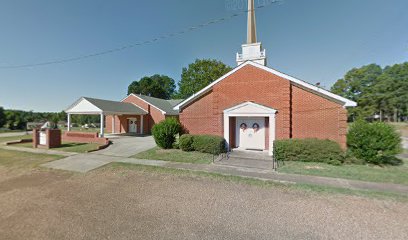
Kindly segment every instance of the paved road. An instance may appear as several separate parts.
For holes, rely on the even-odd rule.
[[[109,147],[103,150],[91,153],[73,155],[63,159],[47,163],[41,166],[55,169],[79,172],[84,173],[101,167],[107,164],[114,162],[124,161],[128,157],[130,157],[138,153],[152,148],[156,145],[154,141],[153,137],[149,136],[145,137],[135,137],[124,136],[120,137],[111,139],[112,143]]]
[[[408,203],[335,195],[329,195],[290,190],[278,187],[262,188],[248,185],[191,176],[181,176],[122,169],[100,169],[84,175],[74,175],[67,173],[48,171],[34,171],[23,175],[14,173],[0,166],[0,239],[67,239],[71,240],[82,239],[181,239],[230,239],[234,240],[261,239],[379,239],[406,240],[408,235]]]

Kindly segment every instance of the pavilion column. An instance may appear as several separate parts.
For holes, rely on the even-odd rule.
[[[100,137],[104,137],[104,115],[102,112],[100,115]]]
[[[71,129],[71,115],[69,112],[67,115],[67,131],[69,132]]]

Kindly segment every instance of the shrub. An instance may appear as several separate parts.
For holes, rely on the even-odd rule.
[[[400,136],[394,128],[393,126],[380,122],[370,123],[360,120],[351,125],[350,129],[347,136],[347,143],[350,153],[357,158],[373,164],[393,164],[397,161],[395,155],[401,152],[401,140]]]
[[[194,136],[189,134],[185,134],[181,136],[179,140],[179,146],[181,150],[186,151],[194,151],[193,142],[194,140]]]
[[[344,152],[341,148],[338,143],[329,140],[309,139],[290,139],[286,140],[276,140],[274,143],[274,156],[277,161],[291,161],[314,162],[321,162],[330,164],[335,165],[339,165],[343,163],[344,159]]]
[[[179,134],[181,130],[181,126],[177,119],[173,118],[166,118],[166,119],[157,124],[153,126],[152,131],[153,136],[157,145],[162,148],[166,149],[170,149],[173,147],[173,143],[175,143],[177,133],[178,134]]]
[[[208,135],[194,135],[193,138],[193,147],[195,151],[204,152],[202,153],[218,154],[226,152],[226,149],[225,140],[223,137]]]

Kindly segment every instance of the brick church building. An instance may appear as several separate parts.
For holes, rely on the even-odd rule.
[[[347,107],[356,107],[356,103],[319,87],[308,83],[278,71],[267,66],[266,52],[262,47],[261,43],[257,42],[254,6],[254,0],[249,0],[247,43],[242,45],[242,54],[236,54],[237,67],[190,97],[184,100],[164,100],[141,95],[132,94],[119,102],[87,98],[81,98],[67,110],[69,123],[71,114],[101,114],[101,135],[104,135],[104,120],[106,115],[106,130],[113,133],[126,133],[145,134],[150,132],[152,126],[168,117],[179,117],[180,122],[190,134],[210,134],[224,137],[230,149],[255,150],[267,151],[271,156],[274,139],[307,138],[329,139],[338,142],[344,149],[346,145],[347,119]]]
[[[256,29],[254,7],[254,1],[249,1],[247,43],[242,46],[242,54],[237,54],[237,67],[192,96],[182,102],[174,108],[179,111],[179,118],[184,127],[192,134],[210,134],[224,136],[230,148],[266,150],[272,155],[272,147],[274,139],[309,138],[328,139],[338,142],[344,149],[346,145],[347,119],[347,107],[355,107],[356,103],[318,87],[275,70],[266,66],[266,52],[256,38]]]

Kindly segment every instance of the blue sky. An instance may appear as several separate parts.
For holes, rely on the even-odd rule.
[[[242,5],[246,5],[246,0],[156,0],[152,1],[128,0],[105,1],[97,0],[2,0],[0,11],[0,66],[29,64],[93,53],[151,39],[162,34],[176,32],[182,29],[236,13]],[[321,82],[327,89],[350,68],[373,63],[387,65],[408,61],[408,0],[282,0],[281,4],[271,5],[257,11],[258,38],[267,50],[268,66],[312,83]],[[235,67],[235,56],[246,37],[246,16],[242,16],[173,38],[111,54],[69,63],[17,69],[0,69],[0,107],[39,111],[61,111],[81,96],[118,100],[122,99],[126,94],[129,83],[146,75],[165,74],[179,81],[182,68],[198,58],[215,58]],[[255,0],[255,4],[259,5],[271,0]]]

